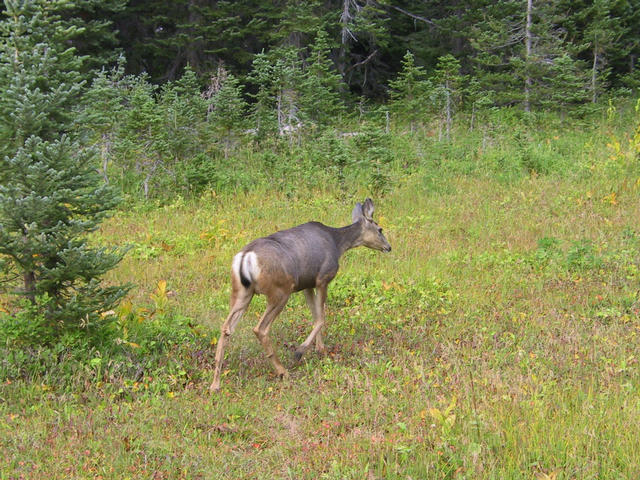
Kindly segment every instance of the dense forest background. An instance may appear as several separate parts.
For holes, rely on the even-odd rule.
[[[474,75],[486,89],[498,75],[504,83],[529,77],[533,83],[561,60],[585,75],[585,83],[598,93],[609,88],[635,88],[638,80],[636,64],[640,48],[640,3],[635,0],[566,1],[562,0],[373,1],[369,0],[307,1],[288,0],[269,2],[251,0],[233,1],[179,0],[170,2],[113,0],[81,0],[63,13],[69,20],[87,28],[74,42],[79,52],[91,56],[90,66],[113,62],[120,51],[126,57],[126,73],[139,74],[145,71],[155,83],[178,79],[188,64],[205,82],[221,65],[242,79],[250,75],[255,55],[285,47],[296,48],[299,60],[306,62],[320,29],[328,33],[331,62],[350,92],[373,98],[388,97],[388,84],[402,68],[401,59],[408,49],[414,54],[417,64],[433,71],[442,55],[452,54],[461,64],[461,74]],[[513,97],[501,103],[514,102]]]
[[[48,2],[45,9],[58,26],[44,35],[59,48],[72,46],[84,81],[76,110],[83,110],[82,142],[100,151],[101,172],[106,182],[115,182],[125,193],[146,198],[241,187],[258,182],[257,171],[269,182],[283,177],[278,165],[290,176],[304,158],[310,161],[301,169],[334,167],[331,178],[343,183],[354,165],[351,159],[367,157],[373,169],[358,182],[384,188],[392,155],[383,146],[393,140],[380,137],[403,129],[446,142],[458,132],[490,126],[498,108],[510,116],[552,113],[562,120],[569,116],[580,118],[618,98],[632,96],[640,84],[640,74],[636,64],[640,48],[639,3],[635,0],[566,1],[562,0],[438,1],[282,1],[276,2],[183,0],[171,2],[82,0],[75,2]],[[360,137],[352,142],[343,141],[355,132]]]

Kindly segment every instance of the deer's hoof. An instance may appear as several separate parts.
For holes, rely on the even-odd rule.
[[[305,352],[303,350],[297,349],[294,353],[294,359],[296,363],[300,363],[301,360]]]

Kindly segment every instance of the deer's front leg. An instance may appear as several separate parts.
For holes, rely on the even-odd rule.
[[[327,295],[327,285],[317,286],[315,294],[313,289],[304,290],[305,297],[312,314],[314,321],[313,329],[307,338],[296,350],[294,355],[296,361],[300,361],[302,357],[306,352],[314,341],[316,341],[316,351],[324,351],[325,347],[322,341],[322,336],[321,331],[325,324],[324,305]]]

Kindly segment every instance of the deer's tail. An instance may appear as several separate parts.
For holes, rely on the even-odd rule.
[[[237,275],[241,283],[245,288],[249,288],[255,281],[259,274],[260,270],[255,252],[251,251],[244,251],[237,254],[234,259],[232,267],[233,272]]]

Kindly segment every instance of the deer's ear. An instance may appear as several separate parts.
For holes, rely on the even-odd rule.
[[[363,207],[362,208],[363,214],[365,218],[371,220],[373,219],[374,207],[372,200],[369,198],[367,198],[364,203]]]
[[[363,218],[364,216],[362,205],[362,204],[358,202],[355,206],[352,212],[352,219],[353,223],[355,223],[359,220]]]

